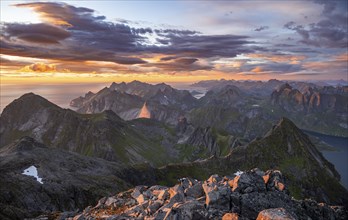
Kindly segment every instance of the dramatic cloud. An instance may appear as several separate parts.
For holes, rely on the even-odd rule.
[[[300,40],[301,43],[309,45],[318,47],[339,48],[343,48],[348,47],[348,24],[347,1],[326,1],[320,0],[314,2],[324,5],[324,8],[322,12],[323,18],[317,22],[308,25],[304,25],[296,24],[296,22],[292,21],[289,22],[284,25],[284,28],[295,31],[301,36],[302,40]]]
[[[166,36],[170,43],[170,47],[161,47],[157,49],[163,54],[175,54],[180,53],[186,56],[198,57],[198,58],[221,57],[234,57],[239,54],[252,52],[255,50],[247,44],[252,44],[253,42],[248,40],[248,36],[224,35],[185,35],[183,36],[171,34]]]
[[[257,32],[262,31],[270,28],[268,27],[270,26],[261,26],[261,27],[254,29],[254,31],[259,31]]]
[[[8,19],[1,23],[0,44],[2,69],[23,71],[19,74],[36,75],[55,75],[61,73],[81,75],[117,76],[134,74],[151,75],[169,74],[182,76],[186,75],[212,77],[216,74],[233,77],[247,75],[251,77],[281,76],[312,75],[317,74],[342,76],[347,70],[347,24],[348,14],[346,10],[347,1],[336,1],[314,0],[313,1],[279,2],[268,4],[257,2],[252,3],[245,1],[230,1],[220,2],[204,1],[198,9],[192,2],[176,1],[172,5],[183,4],[196,12],[203,10],[207,12],[203,17],[198,13],[189,13],[178,18],[176,26],[146,22],[138,22],[112,17],[99,16],[103,9],[98,7],[98,12],[89,8],[74,6],[67,3],[47,2],[30,2],[14,5],[20,8],[29,8],[38,15],[41,23],[18,22]],[[248,13],[244,13],[250,9],[256,9]],[[233,9],[233,13],[224,14]],[[78,1],[73,4],[81,5]],[[119,16],[115,10],[115,16]]]
[[[139,28],[131,27],[126,23],[107,22],[104,16],[94,16],[94,10],[82,7],[76,7],[63,3],[43,2],[33,3],[17,4],[16,7],[25,7],[33,9],[46,23],[34,24],[5,23],[2,34],[1,45],[2,53],[9,55],[33,57],[64,61],[107,61],[125,65],[146,64],[147,62],[143,58],[148,56],[148,54],[165,54],[169,56],[185,57],[182,59],[175,59],[175,61],[163,63],[156,65],[159,68],[181,71],[187,66],[189,70],[204,69],[211,69],[212,67],[202,66],[195,63],[198,58],[206,58],[233,57],[239,54],[244,53],[255,52],[248,44],[254,43],[247,36],[227,35],[202,35],[201,33],[191,30]],[[52,47],[39,45],[39,43],[52,44]],[[26,42],[26,44],[20,43],[19,40]],[[57,48],[56,44],[62,45]],[[152,64],[142,66],[151,66]]]
[[[97,31],[100,30],[104,30],[107,26],[101,26],[99,22],[106,18],[103,16],[93,16],[94,10],[88,8],[80,7],[74,7],[74,6],[62,3],[46,2],[39,2],[35,3],[31,3],[17,4],[14,6],[21,7],[26,7],[32,9],[40,15],[41,19],[48,23],[56,25],[67,26],[73,28],[73,29]]]
[[[298,25],[294,22],[289,22],[284,25],[285,28],[296,31],[303,39],[299,42],[306,44],[314,46],[329,47],[337,48],[348,47],[348,39],[347,24],[344,24],[343,21],[347,21],[348,17],[340,16],[335,16],[331,19],[322,20],[319,22],[314,24],[310,24],[308,28],[306,28],[302,25]],[[339,21],[337,22],[332,22],[333,18]]]
[[[69,32],[59,27],[46,24],[42,23],[38,24],[28,24],[8,23],[3,25],[4,36],[10,40],[13,40],[10,38],[14,38],[34,43],[54,44],[58,44],[60,40],[64,40],[70,36]]]
[[[195,58],[181,58],[169,57],[165,57],[161,59],[161,62],[151,63],[146,64],[141,66],[148,67],[153,67],[172,72],[183,72],[203,70],[212,70],[214,66],[210,65],[205,65],[199,62],[199,59]]]

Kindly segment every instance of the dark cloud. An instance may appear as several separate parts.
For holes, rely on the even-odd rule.
[[[145,64],[141,66],[150,67],[154,67],[159,68],[163,70],[170,71],[174,71],[178,72],[187,71],[208,70],[212,70],[213,66],[199,64],[199,63],[196,62],[200,60],[196,58],[185,58],[187,57],[182,58],[168,57],[163,58],[165,59],[160,59],[164,62],[151,63]]]
[[[177,56],[165,56],[167,57],[163,57],[159,60],[163,61],[167,61],[172,60],[177,58]]]
[[[190,65],[196,62],[197,61],[199,60],[196,58],[178,58],[180,59],[176,59],[175,62],[179,64],[188,65]]]
[[[140,64],[147,63],[147,62],[139,58],[133,57],[115,57],[114,60],[114,62],[121,64]]]
[[[263,73],[267,72],[270,73],[284,74],[288,73],[297,72],[303,70],[305,70],[304,69],[301,64],[296,64],[282,63],[270,62],[272,63],[254,64],[246,64],[241,67],[242,72],[246,72]]]
[[[64,29],[54,26],[42,23],[36,24],[27,24],[11,23],[7,23],[3,25],[3,33],[5,33],[5,37],[10,38],[15,38],[34,43],[57,44],[61,41],[71,36],[69,32]]]
[[[259,31],[257,32],[262,31],[270,28],[268,27],[270,26],[261,26],[258,28],[254,29],[254,31]]]
[[[168,47],[164,47],[156,48],[155,52],[156,51],[166,54],[171,54],[175,55],[178,53],[182,54],[183,56],[187,56],[200,58],[223,57],[234,57],[239,54],[252,52],[255,50],[246,45],[253,43],[252,41],[249,41],[247,36],[227,35],[188,35],[180,36],[171,34],[166,36],[170,44]]]
[[[285,24],[284,27],[285,28],[296,31],[302,38],[301,43],[309,45],[318,47],[341,48],[348,48],[348,12],[347,14],[348,5],[347,1],[335,1],[319,0],[315,0],[314,3],[320,4],[324,6],[322,12],[323,18],[317,22],[309,25],[299,25],[292,21]]]
[[[74,62],[85,61],[108,61],[126,65],[139,64],[145,66],[152,66],[139,57],[145,57],[149,54],[161,54],[168,55],[155,67],[176,71],[182,71],[185,67],[187,71],[203,69],[208,70],[212,68],[211,66],[203,66],[196,62],[201,58],[235,57],[238,54],[254,52],[263,49],[249,46],[255,42],[250,41],[248,36],[224,35],[203,35],[197,31],[189,30],[165,29],[138,28],[130,27],[128,22],[107,22],[104,16],[94,16],[94,10],[82,7],[76,7],[65,3],[43,2],[33,3],[17,4],[16,7],[28,7],[37,12],[45,23],[37,24],[4,23],[1,35],[1,50],[3,54]],[[26,42],[24,45],[19,40]],[[150,41],[149,35],[153,36]],[[59,48],[55,45],[59,43]]]
[[[337,1],[320,0],[314,0],[315,3],[320,4],[324,6],[324,8],[322,13],[325,14],[330,14],[336,9],[337,5]]]
[[[326,19],[322,20],[317,23],[313,23],[306,27],[299,25],[292,21],[285,24],[284,27],[285,28],[296,31],[300,35],[302,39],[300,41],[301,43],[314,46],[321,47],[344,48],[348,46],[348,37],[347,24],[346,22],[348,18],[347,16],[337,15],[333,15],[329,17],[332,19]]]
[[[142,64],[147,62],[137,57],[125,56],[117,56],[114,52],[110,51],[102,50],[96,50],[93,48],[75,46],[71,46],[68,48],[56,48],[53,50],[48,47],[36,47],[32,45],[15,44],[7,42],[8,41],[0,40],[1,49],[1,53],[3,54],[15,56],[32,57],[44,59],[51,59],[65,61],[87,61],[91,60],[98,61],[108,61],[117,63],[122,64]]]
[[[280,47],[294,47],[297,45],[287,44],[276,44],[273,46]]]

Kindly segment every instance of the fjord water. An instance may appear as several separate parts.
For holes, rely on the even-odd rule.
[[[309,131],[305,131],[305,132],[318,138],[336,149],[335,151],[325,150],[321,151],[324,157],[333,164],[341,176],[341,182],[343,186],[347,189],[348,189],[348,138],[332,136]]]

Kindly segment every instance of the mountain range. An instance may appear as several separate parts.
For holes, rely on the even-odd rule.
[[[212,206],[217,220],[229,211],[243,218],[255,219],[261,211],[273,208],[282,208],[299,219],[315,218],[321,216],[310,208],[306,199],[311,199],[331,205],[342,205],[338,210],[313,203],[318,212],[330,213],[331,219],[341,219],[337,216],[347,216],[348,192],[340,183],[340,176],[333,165],[325,159],[310,137],[294,124],[300,124],[302,129],[319,122],[305,124],[302,118],[317,117],[324,114],[332,118],[322,118],[320,129],[334,128],[337,135],[345,136],[346,128],[335,121],[340,119],[344,124],[347,91],[345,87],[315,87],[311,84],[297,83],[298,87],[274,80],[259,84],[273,85],[277,87],[268,95],[253,93],[244,87],[221,82],[226,85],[218,85],[219,81],[200,99],[194,98],[190,91],[175,89],[165,84],[152,85],[136,81],[129,83],[114,83],[96,93],[88,92],[85,96],[72,100],[71,104],[76,110],[64,109],[33,93],[25,94],[8,105],[3,111],[0,118],[0,186],[7,186],[0,189],[0,219],[15,219],[32,218],[41,215],[65,219],[70,216],[92,216],[91,205],[95,206],[98,200],[106,196],[110,198],[98,202],[103,205],[108,199],[113,202],[92,209],[109,213],[109,218],[117,217],[120,213],[110,214],[109,206],[127,198],[114,195],[123,191],[123,195],[128,195],[125,190],[141,185],[159,185],[169,187],[182,182],[184,177],[204,181],[214,174],[227,177],[215,181],[217,189],[235,178],[240,171],[250,173],[256,167],[262,170],[280,170],[282,177],[275,194],[264,190],[255,190],[257,178],[246,176],[251,188],[240,194],[228,194],[228,204],[235,200],[238,204]],[[133,198],[137,203],[127,197],[128,206],[122,206],[123,211],[147,201],[136,200],[144,191],[140,189],[140,194]],[[242,204],[253,198],[260,198],[259,206],[251,211]],[[176,192],[167,199],[159,200],[172,206],[158,205],[157,209],[180,207],[170,201]],[[279,205],[262,203],[264,196],[270,199],[280,199]],[[210,211],[199,208],[201,215],[209,219]],[[23,175],[28,168],[35,169],[36,175]],[[197,196],[197,201],[187,205],[205,206]],[[211,198],[209,192],[204,190],[201,199]],[[188,203],[186,191],[183,198],[175,202]],[[135,209],[150,209],[149,202]],[[159,215],[161,219],[173,212],[167,211]],[[120,215],[120,219],[137,217]],[[154,213],[143,212],[150,218]],[[145,199],[152,195],[143,194]],[[299,210],[305,210],[302,217]],[[75,211],[85,209],[83,213]],[[285,202],[291,200],[290,205]]]
[[[295,122],[302,129],[330,135],[347,137],[348,119],[348,86],[323,86],[306,82],[285,82],[277,80],[270,80],[266,82],[254,81],[216,80],[218,81],[203,81],[193,84],[193,88],[198,87],[209,89],[202,98],[196,99],[189,91],[175,89],[163,83],[155,85],[135,81],[128,83],[113,83],[107,88],[101,90],[95,94],[89,92],[83,97],[77,98],[71,101],[71,106],[76,108],[79,113],[97,113],[107,110],[112,110],[125,120],[131,120],[139,117],[140,111],[145,102],[151,118],[176,126],[179,117],[186,117],[190,123],[197,127],[213,127],[224,133],[250,141],[258,136],[262,136],[264,131],[269,129],[280,118],[285,115]],[[202,117],[206,119],[201,121]]]

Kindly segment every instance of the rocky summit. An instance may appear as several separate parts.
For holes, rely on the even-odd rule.
[[[253,219],[262,220],[280,219],[284,220],[311,219],[325,220],[328,219],[347,219],[348,216],[347,209],[341,206],[331,206],[311,200],[296,200],[289,193],[282,174],[280,170],[269,170],[264,172],[257,168],[244,172],[240,171],[230,176],[211,175],[206,181],[200,181],[190,178],[181,178],[175,186],[171,187],[157,185],[151,186],[146,186],[142,185],[110,197],[105,197],[99,200],[96,206],[89,206],[80,213],[71,216],[67,219],[115,219],[119,220],[134,219],[157,220],[168,219],[191,219],[202,220],[206,219],[241,220]],[[58,219],[65,218],[69,216],[65,213],[55,215]],[[43,220],[46,216],[41,216]]]

